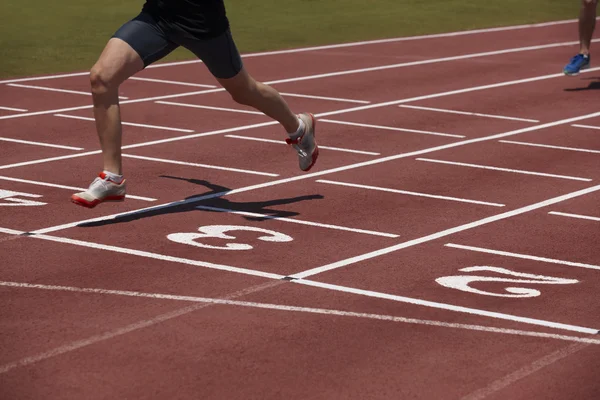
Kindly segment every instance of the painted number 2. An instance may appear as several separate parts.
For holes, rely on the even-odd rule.
[[[197,241],[200,239],[214,239],[233,240],[237,238],[225,232],[238,231],[244,231],[259,232],[267,235],[257,237],[258,240],[269,242],[288,242],[294,239],[287,235],[278,232],[260,228],[241,226],[215,225],[211,226],[203,226],[198,229],[199,233],[174,233],[167,236],[168,239],[175,242],[203,248],[223,250],[249,250],[253,248],[251,245],[242,243],[227,243],[223,246],[218,246],[210,245]]]
[[[574,279],[568,279],[521,273],[502,268],[489,266],[474,266],[461,269],[458,271],[469,272],[473,272],[488,271],[519,278],[519,279],[510,278],[469,275],[449,276],[436,279],[437,283],[443,286],[467,292],[490,296],[516,298],[523,298],[540,296],[541,292],[537,289],[518,287],[505,287],[504,290],[510,294],[496,293],[484,291],[471,287],[470,284],[476,282],[498,282],[524,284],[574,284],[579,282]]]

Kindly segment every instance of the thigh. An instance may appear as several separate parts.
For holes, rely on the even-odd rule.
[[[180,44],[187,49],[194,53],[198,58],[202,60],[214,77],[221,79],[229,79],[235,77],[242,70],[243,66],[241,57],[234,42],[230,31],[228,30],[218,36],[213,38],[201,39],[188,36],[181,38]]]
[[[137,17],[126,23],[117,30],[111,39],[118,39],[128,44],[131,49],[136,53],[141,60],[144,68],[149,65],[159,60],[167,55],[179,46],[168,39],[166,34],[160,26],[157,20],[148,13],[143,11]]]

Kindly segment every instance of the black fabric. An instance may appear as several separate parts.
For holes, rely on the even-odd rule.
[[[209,38],[216,37],[224,33],[229,27],[229,22],[226,15],[225,6],[223,0],[146,0],[143,10],[149,13],[159,20],[179,29],[186,34],[199,38]]]

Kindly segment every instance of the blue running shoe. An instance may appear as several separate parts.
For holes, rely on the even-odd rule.
[[[573,76],[578,75],[581,70],[586,69],[590,67],[591,55],[578,54],[571,59],[569,64],[564,67],[563,71],[565,75]]]

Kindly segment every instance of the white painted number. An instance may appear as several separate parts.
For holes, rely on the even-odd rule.
[[[170,234],[166,237],[172,241],[193,246],[212,249],[227,250],[249,250],[253,248],[251,245],[242,243],[228,243],[223,246],[215,246],[209,245],[196,241],[198,239],[217,238],[227,240],[236,239],[236,237],[226,234],[226,232],[235,231],[247,231],[258,232],[268,234],[265,236],[259,236],[258,239],[262,241],[273,242],[288,242],[294,239],[287,235],[274,231],[253,227],[238,226],[216,225],[206,226],[198,228],[199,233],[176,233]]]
[[[489,271],[520,278],[528,278],[526,279],[515,279],[509,278],[469,275],[449,276],[436,279],[436,282],[443,286],[467,292],[490,296],[516,298],[523,298],[540,296],[541,292],[535,289],[518,287],[507,287],[503,289],[510,294],[502,293],[495,293],[479,290],[468,285],[474,282],[500,282],[526,284],[574,284],[579,282],[574,279],[567,279],[515,272],[507,269],[489,266],[474,266],[461,269],[458,271],[469,272]]]
[[[39,206],[46,205],[46,203],[35,201],[16,198],[14,197],[25,197],[36,198],[43,197],[40,195],[32,194],[17,192],[6,190],[0,189],[0,199],[3,202],[0,202],[0,206]]]

